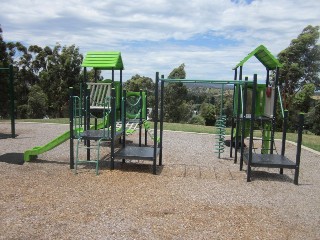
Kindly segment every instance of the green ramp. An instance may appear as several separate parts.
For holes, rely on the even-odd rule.
[[[24,161],[29,161],[33,158],[36,158],[38,155],[48,151],[58,146],[66,141],[70,138],[70,131],[68,131],[66,132],[54,139],[48,143],[42,146],[37,146],[31,149],[26,150],[24,153]],[[103,128],[105,125],[105,123],[103,122],[97,125],[98,130],[99,129]],[[77,131],[81,132],[84,130],[80,128],[79,128],[74,131]],[[90,129],[94,129],[94,125],[93,127],[92,125]]]
[[[24,153],[24,161],[30,161],[32,157],[33,158],[34,158],[38,157],[36,156],[50,150],[54,148],[68,140],[70,137],[70,131],[68,131],[66,132],[54,139],[48,143],[42,146],[37,146],[31,149],[26,150]]]

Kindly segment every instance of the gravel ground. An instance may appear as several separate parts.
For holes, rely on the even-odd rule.
[[[16,123],[17,139],[5,138],[0,139],[0,239],[320,239],[320,197],[319,154],[303,149],[302,153],[299,186],[293,185],[293,171],[285,169],[282,176],[278,174],[278,170],[262,168],[254,168],[252,182],[247,183],[245,171],[239,171],[239,164],[233,164],[228,147],[220,160],[214,152],[214,135],[171,132],[164,132],[164,147],[163,166],[157,169],[159,175],[152,175],[151,163],[146,161],[131,161],[124,164],[118,162],[114,171],[109,170],[108,147],[102,148],[106,159],[101,165],[99,175],[95,175],[93,166],[81,166],[76,176],[69,168],[69,143],[67,142],[46,153],[39,155],[39,159],[23,164],[22,155],[25,150],[38,145],[42,145],[69,129],[67,125],[28,123]],[[9,133],[10,125],[6,123],[0,123],[0,138]],[[295,159],[295,146],[287,143],[287,154],[291,159]],[[137,135],[133,135],[128,139],[136,143],[138,139]],[[280,150],[280,141],[276,147]]]

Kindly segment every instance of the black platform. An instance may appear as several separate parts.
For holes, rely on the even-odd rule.
[[[284,168],[293,169],[296,167],[296,163],[290,160],[285,156],[280,155],[276,154],[260,154],[252,153],[252,160],[250,166],[255,167],[260,167],[279,168]],[[249,153],[245,153],[244,156],[244,160],[248,165]]]
[[[125,159],[144,160],[148,160],[153,161],[154,159],[154,148],[148,147],[140,147],[132,146],[128,146],[124,148],[115,153],[115,158],[118,159]],[[158,155],[161,149],[157,148],[156,153],[156,155]]]

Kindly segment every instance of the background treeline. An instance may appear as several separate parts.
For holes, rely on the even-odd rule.
[[[81,65],[83,56],[75,45],[63,46],[57,43],[54,47],[42,47],[34,45],[27,47],[19,42],[5,42],[0,26],[0,67],[8,67],[11,63],[14,67],[14,84],[16,112],[16,118],[41,118],[45,116],[54,117],[68,117],[68,88],[72,86],[77,92],[83,77],[83,69]],[[296,128],[297,113],[306,112],[306,128],[315,134],[320,135],[320,100],[315,99],[315,90],[319,89],[320,83],[319,75],[320,67],[319,26],[307,26],[297,38],[292,40],[289,46],[278,54],[278,59],[283,65],[280,72],[281,89],[285,108],[289,110],[290,122],[290,128],[293,132]],[[191,85],[186,85],[179,83],[170,83],[165,86],[165,122],[178,122],[205,125],[214,125],[216,119],[221,112],[221,86]],[[141,89],[149,91],[148,106],[152,107],[154,103],[154,80],[137,74],[125,82],[126,89],[130,91],[137,91]],[[9,98],[7,77],[6,73],[0,72],[0,101],[1,105],[0,112],[1,118],[7,118],[9,110]],[[223,102],[223,113],[228,116],[232,116],[232,103],[233,89],[227,87],[224,91]],[[186,78],[185,65],[181,64],[165,77],[173,79]],[[89,80],[93,81],[94,71],[88,71]],[[101,73],[97,72],[98,78],[102,80]],[[281,128],[281,120],[276,125]],[[228,124],[230,124],[230,118],[228,118]]]

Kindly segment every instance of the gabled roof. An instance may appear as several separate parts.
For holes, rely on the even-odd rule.
[[[124,69],[124,68],[120,52],[112,52],[96,51],[92,51],[87,53],[82,63],[82,67],[91,67],[95,69],[102,70],[110,70],[114,69],[115,70],[119,70]]]
[[[278,67],[282,67],[282,65],[269,51],[265,46],[261,45],[258,47],[250,53],[232,69],[235,69],[239,67],[239,66],[243,66],[245,62],[249,60],[251,57],[255,56],[264,66],[270,70],[273,70],[277,68]]]

